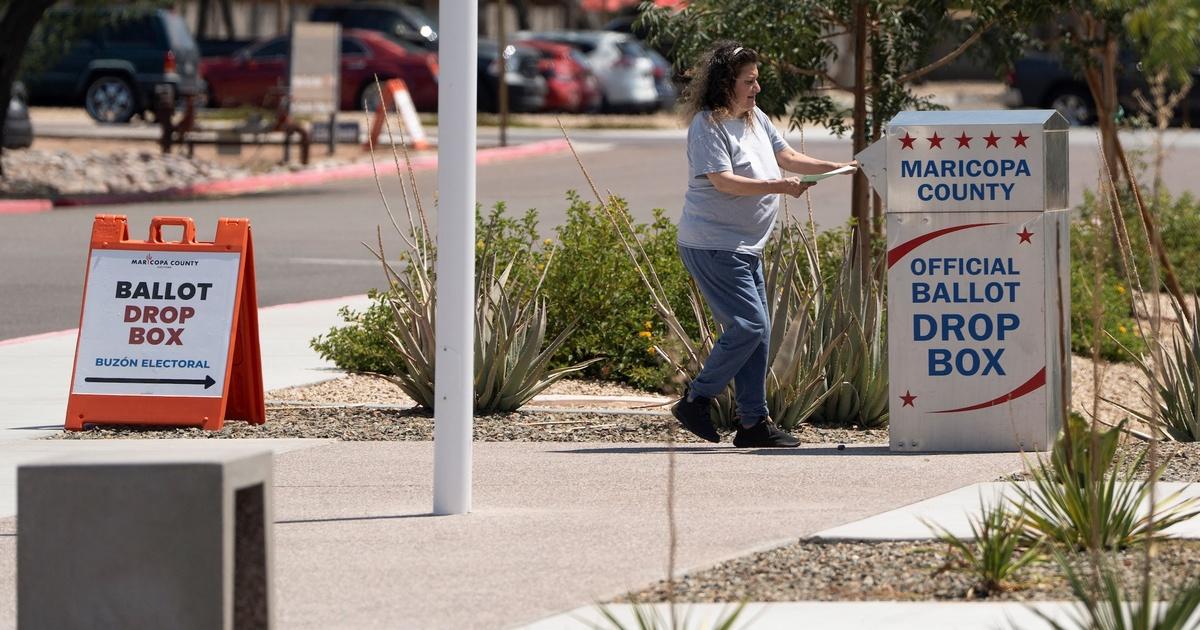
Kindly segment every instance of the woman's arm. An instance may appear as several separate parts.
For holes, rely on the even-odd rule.
[[[718,191],[729,195],[748,196],[759,196],[780,193],[797,197],[805,191],[811,184],[801,182],[799,178],[793,177],[769,180],[759,180],[734,174],[730,170],[707,174],[708,179]]]
[[[776,153],[777,163],[782,169],[799,174],[820,174],[844,166],[851,163],[832,162],[818,159],[808,156],[788,147]]]

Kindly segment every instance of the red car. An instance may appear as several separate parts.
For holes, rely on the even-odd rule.
[[[536,50],[541,54],[539,69],[545,78],[548,86],[544,111],[558,111],[574,113],[598,111],[601,104],[602,96],[599,82],[592,72],[586,60],[573,48],[567,45],[533,39],[521,41],[521,44]]]
[[[360,112],[365,104],[373,107],[378,98],[374,81],[376,75],[381,81],[393,78],[404,80],[417,109],[423,111],[435,111],[437,107],[437,57],[435,53],[408,49],[378,33],[366,30],[346,29],[342,34],[340,63],[341,81],[340,109]],[[290,37],[280,36],[248,46],[231,57],[208,58],[201,61],[200,72],[208,85],[210,106],[245,106],[273,108],[278,105],[280,96],[286,92]]]

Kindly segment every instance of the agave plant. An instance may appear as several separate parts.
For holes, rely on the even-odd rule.
[[[772,334],[770,342],[768,383],[768,405],[773,419],[784,429],[791,430],[811,416],[830,394],[823,378],[831,357],[844,336],[828,337],[828,330],[820,325],[822,309],[827,306],[819,269],[818,253],[800,224],[784,222],[776,245],[765,263],[765,287],[771,306]]]
[[[825,386],[830,393],[814,417],[821,422],[870,428],[885,427],[888,422],[888,394],[887,349],[884,296],[872,277],[864,277],[851,252],[854,246],[852,240],[848,245],[839,273],[826,291],[828,306],[820,310],[824,339],[844,338],[843,345],[825,368]]]
[[[1009,510],[1004,501],[986,504],[981,496],[979,517],[970,519],[971,537],[964,540],[938,525],[926,523],[939,539],[946,543],[954,555],[946,566],[956,564],[970,572],[976,580],[971,592],[985,597],[992,593],[1007,590],[1010,586],[1010,580],[1017,571],[1041,557],[1041,541],[1035,541],[1030,545],[1024,535],[1024,525],[1019,515]]]
[[[547,342],[547,308],[540,292],[549,260],[532,288],[514,279],[525,275],[512,273],[515,262],[509,262],[499,274],[494,257],[485,257],[476,274],[475,301],[474,376],[474,409],[481,413],[514,411],[554,382],[600,359],[548,371],[549,360],[574,328],[574,324],[565,327],[559,335]],[[402,194],[408,222],[402,230],[379,186],[385,209],[405,247],[394,266],[385,255],[381,230],[377,230],[377,248],[368,247],[381,263],[391,291],[385,295],[394,319],[388,337],[396,354],[389,374],[382,375],[422,407],[434,409],[436,284],[435,279],[436,252],[406,150],[405,153],[409,184],[406,190],[398,156],[396,160],[397,175],[401,176]],[[410,191],[415,203],[408,203]],[[370,151],[374,168],[374,150]]]
[[[745,601],[730,609],[722,609],[711,623],[701,623],[702,620],[693,619],[690,614],[681,619],[677,619],[674,604],[667,607],[668,613],[665,617],[657,606],[635,603],[632,608],[632,623],[626,623],[618,613],[606,606],[598,605],[598,611],[605,622],[601,624],[591,623],[592,630],[733,630],[737,628],[748,628],[752,621],[740,619],[745,609]]]
[[[475,344],[475,409],[480,412],[511,411],[520,407],[547,387],[568,374],[579,371],[602,358],[595,358],[570,366],[547,371],[547,367],[554,354],[575,328],[575,323],[566,326],[552,341],[546,342],[547,322],[547,306],[540,293],[548,263],[534,288],[530,292],[521,286],[514,297],[510,281],[513,263],[509,263],[501,273],[497,274],[495,261],[490,261],[478,276],[476,287]]]
[[[1140,480],[1136,471],[1145,458],[1145,452],[1123,464],[1115,456],[1117,438],[1124,425],[1101,432],[1088,427],[1080,420],[1068,423],[1063,436],[1056,443],[1049,462],[1040,457],[1031,469],[1029,487],[1018,483],[1013,486],[1020,501],[1020,512],[1029,533],[1036,538],[1044,537],[1072,549],[1119,549],[1160,539],[1164,530],[1199,514],[1196,499],[1183,499],[1180,490],[1154,503],[1152,514],[1144,513],[1141,507],[1153,497],[1153,482],[1164,468],[1151,472],[1151,479]]]
[[[1187,630],[1196,628],[1200,620],[1200,580],[1195,579],[1162,602],[1153,588],[1141,588],[1132,593],[1122,582],[1118,561],[1106,559],[1089,569],[1098,573],[1093,580],[1091,575],[1084,575],[1066,555],[1056,550],[1053,556],[1066,575],[1073,594],[1079,605],[1070,624],[1064,624],[1035,609],[1035,613],[1056,630],[1087,628],[1098,630]]]
[[[1159,340],[1150,342],[1160,344],[1158,361],[1162,372],[1154,369],[1155,362],[1152,357],[1129,353],[1146,377],[1137,384],[1142,390],[1144,401],[1153,408],[1148,412],[1133,409],[1117,401],[1104,399],[1151,425],[1157,435],[1177,441],[1191,442],[1200,440],[1200,334],[1197,330],[1195,315],[1191,317],[1172,294],[1171,304],[1179,325],[1179,332],[1172,339],[1170,352]]]

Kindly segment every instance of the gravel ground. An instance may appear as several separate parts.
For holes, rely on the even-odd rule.
[[[404,394],[399,388],[383,378],[362,374],[353,374],[311,385],[268,391],[268,400],[283,403],[364,403],[415,406],[415,402]],[[655,395],[618,383],[577,379],[562,379],[545,390],[545,394],[567,395],[634,396],[646,397]]]
[[[887,600],[894,601],[927,600],[1069,600],[1073,598],[1064,574],[1051,558],[1035,562],[1018,573],[1007,591],[988,593],[976,592],[971,574],[956,567],[948,567],[948,546],[935,542],[822,542],[802,540],[783,547],[738,558],[685,576],[675,584],[676,601],[686,602]],[[1168,597],[1200,573],[1200,541],[1172,541],[1157,546],[1152,564],[1152,575],[1159,594]],[[1138,584],[1145,550],[1131,549],[1116,554],[1121,573],[1131,591]],[[664,581],[616,601],[662,602],[667,600],[667,585]]]
[[[1166,482],[1200,483],[1200,442],[1185,443],[1171,442],[1160,442],[1157,456],[1160,468],[1165,461],[1166,467],[1159,480]],[[1119,462],[1128,462],[1149,449],[1148,443],[1138,440],[1130,439],[1118,447],[1117,456]],[[1138,476],[1141,480],[1148,478],[1150,465],[1148,453],[1146,457],[1137,469]],[[1024,470],[1004,477],[1000,480],[1013,480],[1018,481],[1030,479],[1030,475]]]
[[[211,432],[196,428],[151,428],[128,426],[106,426],[78,432],[60,432],[49,439],[155,439],[178,438],[214,439],[231,438],[320,438],[353,441],[429,441],[433,434],[433,418],[426,414],[406,409],[371,407],[314,407],[272,405],[267,408],[268,420],[264,425],[252,425],[242,422],[227,422],[221,431]],[[668,415],[633,413],[607,414],[574,411],[552,412],[519,412],[475,417],[474,437],[476,441],[659,443],[668,441],[669,422],[674,420]],[[804,425],[796,434],[805,443],[854,443],[887,444],[887,433],[883,430],[862,431]],[[684,431],[676,431],[676,440],[681,443],[706,443]]]

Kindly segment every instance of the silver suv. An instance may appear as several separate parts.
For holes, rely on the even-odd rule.
[[[569,45],[583,53],[600,83],[603,96],[603,110],[610,111],[655,112],[659,107],[659,97],[655,81],[655,64],[640,42],[628,34],[605,31],[548,31],[544,32],[522,32],[517,34],[517,38],[545,41]]]

